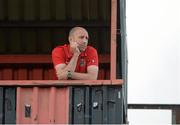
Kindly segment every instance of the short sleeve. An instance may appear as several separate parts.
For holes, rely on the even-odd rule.
[[[63,47],[55,47],[57,48],[53,49],[52,54],[52,59],[54,66],[54,67],[58,64],[66,63],[65,62],[65,55]]]
[[[96,49],[95,49],[92,47],[90,47],[87,52],[87,56],[88,60],[87,58],[88,62],[87,60],[87,66],[94,65],[98,66],[98,55]]]

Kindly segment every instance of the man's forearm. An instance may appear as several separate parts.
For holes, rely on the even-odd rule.
[[[83,73],[72,72],[71,75],[72,73],[72,79],[79,80],[96,80],[97,78],[97,74]]]
[[[64,72],[69,71],[74,72],[76,68],[77,63],[79,55],[78,54],[74,54],[69,63],[63,70]]]
[[[67,72],[69,71],[74,72],[77,64],[79,54],[78,56],[78,54],[74,54],[69,63],[68,62],[68,66],[67,64],[64,68],[56,67],[56,69],[57,73],[56,73],[59,80],[63,79],[67,79]]]

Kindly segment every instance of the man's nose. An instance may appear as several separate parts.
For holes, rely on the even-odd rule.
[[[87,40],[86,37],[83,37],[83,41],[86,41]]]

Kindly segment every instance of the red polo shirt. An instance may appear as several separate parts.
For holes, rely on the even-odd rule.
[[[87,71],[87,67],[91,65],[95,65],[98,66],[98,57],[96,49],[90,46],[87,46],[86,50],[79,55],[77,65],[75,71],[75,72],[86,73]],[[52,54],[52,59],[54,66],[54,67],[59,64],[65,64],[67,65],[71,59],[73,55],[70,51],[70,46],[66,44],[62,46],[59,46],[53,49]]]

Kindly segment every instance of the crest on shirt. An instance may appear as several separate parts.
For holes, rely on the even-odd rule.
[[[80,66],[83,67],[85,66],[85,61],[82,57],[80,60]]]

